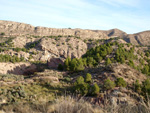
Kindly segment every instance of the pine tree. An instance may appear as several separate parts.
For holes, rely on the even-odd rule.
[[[85,78],[85,82],[90,83],[92,82],[92,77],[90,73],[87,73]]]
[[[81,59],[77,60],[77,66],[76,64],[77,68],[76,66],[76,71],[80,71],[84,70],[84,65],[82,61],[82,57]]]
[[[112,63],[110,59],[108,57],[105,64],[106,65],[108,65]]]
[[[70,65],[70,70],[72,71],[76,71],[77,65],[77,59],[75,58],[71,60]]]
[[[76,81],[75,84],[75,90],[78,94],[79,93],[83,95],[86,95],[88,93],[89,85],[88,84],[84,82],[84,78],[81,76],[79,76]]]
[[[65,68],[68,72],[70,69],[70,65],[71,59],[69,57],[65,60],[64,65]]]
[[[84,78],[81,76],[79,76],[76,81],[75,84],[84,84]]]
[[[98,95],[100,90],[99,86],[98,86],[96,82],[92,87],[92,93],[91,91],[92,95]]]

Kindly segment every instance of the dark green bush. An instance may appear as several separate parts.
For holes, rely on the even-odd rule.
[[[92,82],[92,77],[90,73],[87,73],[85,78],[85,82],[90,83]]]
[[[91,95],[93,95],[94,96],[99,94],[100,90],[99,86],[98,86],[96,82],[92,87],[91,85]]]
[[[147,75],[150,73],[150,69],[148,65],[145,65],[142,70],[143,75],[144,74],[148,74]]]
[[[64,68],[62,64],[59,64],[58,66],[58,70],[63,71]]]
[[[146,79],[142,84],[142,90],[144,94],[148,93],[149,96],[150,94],[150,79]]]
[[[127,85],[127,84],[124,80],[124,79],[120,77],[118,78],[117,78],[116,82],[115,80],[116,86],[121,87],[126,87]]]
[[[105,64],[106,66],[111,64],[112,63],[110,59],[108,57]]]
[[[73,59],[67,58],[64,63],[65,70],[72,71],[80,71],[84,70],[84,61],[83,63],[82,58],[80,59],[75,58]]]
[[[0,35],[5,35],[5,33],[3,31]]]
[[[86,95],[88,92],[89,85],[88,84],[84,82],[84,78],[81,76],[79,76],[74,84],[75,86],[75,90],[78,94],[79,93],[83,95]]]
[[[25,60],[23,59],[25,58],[21,57],[20,58],[16,56],[4,55],[0,54],[0,62],[10,62],[14,63],[17,62],[21,62]]]

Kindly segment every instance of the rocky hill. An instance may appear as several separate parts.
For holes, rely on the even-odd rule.
[[[128,34],[118,29],[112,29],[107,31],[101,30],[93,30],[71,29],[59,29],[53,28],[39,27],[35,27],[31,25],[27,24],[9,21],[2,21],[1,19],[0,24],[0,28],[1,38],[0,42],[1,48],[0,48],[2,56],[3,55],[16,56],[19,58],[24,58],[24,60],[28,62],[33,61],[37,61],[44,62],[49,61],[48,65],[53,68],[57,68],[58,64],[63,62],[67,57],[74,58],[79,58],[86,53],[87,50],[98,45],[105,43],[103,40],[108,40],[108,42],[110,38],[115,38],[120,37],[120,39],[116,40],[120,43],[131,43],[135,45],[149,45],[150,37],[150,31],[147,31],[135,34]],[[11,67],[10,69],[6,69],[5,73],[7,70],[11,70]]]
[[[112,29],[107,31],[103,30],[91,30],[75,29],[67,28],[59,29],[53,28],[41,27],[39,26],[35,27],[31,25],[23,23],[8,21],[6,21],[0,20],[0,31],[5,33],[6,35],[15,36],[29,35],[42,36],[60,36],[58,35],[65,36],[74,36],[79,37],[84,40],[85,39],[108,39],[112,37],[118,37],[122,38],[126,41],[133,44],[148,45],[150,45],[150,31],[146,31],[134,34],[128,34],[123,31],[122,31],[118,29]]]
[[[134,45],[138,45],[149,46],[150,44],[150,31],[146,31],[142,32],[134,34],[127,35],[124,39],[128,42],[134,44]]]
[[[128,34],[118,29],[112,29],[107,31],[101,30],[66,29],[61,29],[41,27],[35,27],[31,25],[22,23],[7,21],[0,21],[0,110],[7,112],[23,112],[31,111],[49,113],[58,113],[65,108],[75,112],[76,106],[81,108],[82,113],[87,113],[88,109],[91,109],[90,113],[97,113],[101,112],[116,113],[132,112],[139,113],[139,110],[149,113],[150,109],[147,99],[148,95],[150,98],[150,52],[149,48],[150,42],[150,31],[147,31],[134,34]],[[66,94],[71,95],[77,94],[76,99],[71,99],[67,105],[67,99]],[[80,98],[84,99],[84,103],[80,103]],[[65,95],[62,101],[60,95]],[[85,108],[85,99],[88,103]],[[19,107],[16,106],[19,102]],[[74,108],[71,106],[75,104]],[[57,103],[57,97],[59,101]]]
[[[15,22],[9,21],[0,21],[0,31],[5,33],[6,35],[17,36],[31,34],[29,35],[44,36],[56,36],[60,35],[62,36],[66,36],[70,35],[71,36],[82,37],[82,39],[92,39],[90,38],[97,39],[106,39],[109,37],[106,34],[100,31],[95,31],[97,32],[90,30],[74,29],[68,29],[70,28],[62,29],[51,28],[43,27],[35,27],[31,25],[22,23]]]

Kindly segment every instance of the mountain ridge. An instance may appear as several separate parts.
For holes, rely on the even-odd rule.
[[[17,36],[24,35],[28,35],[45,36],[59,36],[57,35],[64,36],[74,36],[79,37],[84,40],[91,39],[107,39],[116,37],[123,38],[126,42],[131,43],[135,45],[139,45],[137,44],[144,45],[150,45],[150,30],[140,32],[132,34],[128,34],[125,32],[119,29],[115,28],[116,29],[104,30],[97,30],[83,29],[75,28],[77,29],[65,28],[51,28],[39,26],[33,26],[29,24],[17,22],[11,21],[0,20],[0,31],[5,33],[6,35]]]

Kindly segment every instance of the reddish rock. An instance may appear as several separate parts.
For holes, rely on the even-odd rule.
[[[61,64],[63,65],[63,60],[62,60],[59,58],[52,58],[48,60],[48,66],[49,68],[53,68],[57,69],[58,65]]]

